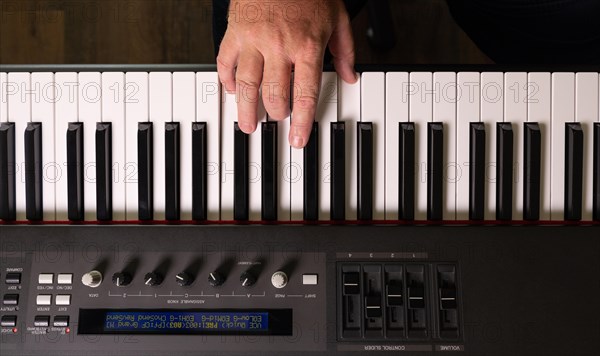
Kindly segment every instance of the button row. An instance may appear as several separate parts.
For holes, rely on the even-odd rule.
[[[66,316],[62,315],[60,316],[56,316],[54,317],[53,326],[56,327],[68,327],[69,325],[69,316]],[[36,316],[34,320],[34,326],[39,327],[48,327],[50,324],[50,316]]]
[[[52,295],[38,295],[36,299],[36,304],[39,305],[46,306],[51,305],[52,297]],[[55,298],[55,305],[70,305],[71,299],[71,295],[56,295]]]
[[[53,284],[54,282],[54,274],[50,273],[40,273],[38,277],[38,284],[44,285]],[[62,273],[57,275],[57,284],[68,285],[72,284],[73,276],[73,274],[69,273]]]

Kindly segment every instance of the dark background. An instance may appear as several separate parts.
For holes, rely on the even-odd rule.
[[[165,63],[215,63],[212,35],[212,0],[0,0],[0,64],[101,64],[120,63],[124,64]],[[366,8],[354,19],[353,24],[358,64],[420,64],[424,63],[477,64],[491,62],[455,23],[450,15],[445,0],[394,0],[390,2],[397,43],[393,49],[388,51],[376,51],[369,45],[366,34],[369,22]]]

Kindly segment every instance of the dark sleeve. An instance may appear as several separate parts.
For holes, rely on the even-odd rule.
[[[213,0],[213,36],[215,52],[215,56],[218,54],[221,42],[227,28],[227,17],[230,0]],[[367,0],[344,0],[345,5],[351,19],[357,15],[365,4]]]
[[[451,12],[455,20],[484,53],[497,63],[512,64],[600,64],[600,27],[597,22],[600,17],[600,1],[596,0],[469,0],[447,0]]]

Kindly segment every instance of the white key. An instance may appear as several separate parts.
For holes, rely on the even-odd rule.
[[[470,123],[480,121],[480,74],[476,72],[460,72],[457,76],[457,113],[456,146],[457,177],[456,188],[456,220],[469,220],[470,170]]]
[[[31,99],[33,95],[31,84],[31,78],[29,73],[8,73],[7,93],[8,99],[8,122],[15,122],[15,139],[16,195],[16,204],[17,220],[25,220],[26,216],[26,197],[25,174],[25,155],[24,136],[27,125],[31,120]]]
[[[433,102],[432,98],[433,90],[433,76],[431,72],[414,72],[410,74],[410,81],[408,90],[409,96],[409,117],[410,121],[415,123],[415,160],[416,166],[415,189],[415,220],[426,220],[427,216],[427,149],[428,123],[432,121],[433,117]]]
[[[290,161],[288,173],[290,189],[289,199],[290,203],[290,220],[295,221],[303,221],[304,195],[304,169],[303,158],[304,150],[291,147],[288,146],[290,153]],[[283,138],[287,143],[288,141],[287,130]],[[320,131],[322,126],[319,126],[319,136],[321,135]]]
[[[192,125],[196,118],[196,75],[192,72],[177,72],[173,74],[173,122],[179,122],[180,138],[180,216],[182,220],[192,220],[192,183]]]
[[[456,74],[453,72],[438,72],[433,75],[434,88],[435,92],[433,106],[433,122],[443,122],[444,138],[444,168],[443,179],[444,183],[443,200],[443,220],[455,220],[456,216],[456,183],[457,179],[456,148],[456,110],[457,94]]]
[[[524,144],[524,124],[527,120],[527,73],[523,72],[510,72],[505,74],[504,79],[504,122],[512,122],[513,138],[513,194],[512,196],[513,220],[523,220],[523,166]]]
[[[95,138],[96,128],[96,124],[101,121],[102,113],[102,101],[101,74],[97,72],[83,72],[79,74],[79,121],[84,124],[84,201],[85,221],[91,221],[96,220],[96,209],[97,205],[96,196],[96,161],[95,154],[96,142]]]
[[[149,112],[150,120],[153,124],[153,180],[154,192],[153,196],[154,202],[154,220],[165,220],[165,214],[166,195],[165,190],[165,122],[172,122],[172,74],[163,72],[152,72],[149,76]]]
[[[111,148],[112,152],[112,197],[113,220],[118,221],[124,221],[126,218],[126,195],[125,172],[127,149],[125,137],[126,136],[125,105],[125,74],[121,72],[107,72],[102,74],[102,122],[110,122],[111,126],[112,144]]]
[[[539,123],[541,131],[541,160],[540,205],[540,220],[550,220],[550,178],[551,172],[550,168],[551,160],[551,75],[547,72],[536,72],[528,74],[528,90],[527,94],[528,106],[528,122],[535,122]]]
[[[576,102],[575,111],[575,120],[582,125],[584,132],[583,182],[582,221],[591,221],[593,217],[593,151],[594,133],[593,129],[594,123],[599,121],[599,81],[598,73],[576,73],[576,93],[575,98]]]
[[[399,194],[399,159],[398,155],[399,149],[399,123],[409,121],[409,105],[407,93],[408,88],[409,76],[408,72],[390,72],[386,74],[386,85],[385,89],[386,99],[386,123],[385,138],[386,150],[385,154],[386,162],[385,193],[386,191],[385,208],[385,220],[398,220]]]
[[[8,110],[7,89],[7,85],[8,77],[7,73],[0,73],[0,123],[8,121]]]
[[[551,220],[564,220],[564,214],[565,182],[564,178],[565,172],[565,155],[566,151],[565,132],[565,123],[575,121],[575,77],[574,73],[553,73],[552,78],[552,106],[551,171]]]
[[[354,84],[349,84],[345,82],[340,78],[338,81],[338,106],[339,120],[345,123],[345,151],[346,156],[345,169],[345,182],[346,188],[345,201],[346,221],[357,220],[357,209],[358,199],[357,195],[358,183],[357,179],[358,165],[357,125],[360,121],[361,115],[361,80]]]
[[[222,221],[232,221],[234,216],[233,214],[234,202],[234,125],[237,120],[237,103],[235,94],[228,94],[223,89],[223,96],[221,126],[221,205],[221,212],[220,216]]]
[[[197,93],[196,106],[197,110],[196,119],[199,122],[207,122],[207,128],[207,210],[207,220],[216,221],[220,219],[220,202],[221,182],[220,172],[219,168],[221,159],[220,138],[221,133],[220,128],[221,88],[219,82],[217,72],[200,72],[196,74],[196,83]]]
[[[331,123],[337,122],[337,74],[334,72],[324,72],[322,78],[321,88],[319,101],[315,120],[319,123],[319,165],[320,169],[319,176],[319,220],[329,220],[331,209],[331,127]],[[295,196],[294,187],[292,187],[292,198]]]
[[[294,172],[291,155],[292,151],[297,151],[296,149],[292,149],[289,144],[288,136],[290,128],[290,118],[289,116],[283,120],[278,122],[277,126],[278,134],[277,142],[278,148],[278,153],[277,157],[278,161],[278,180],[277,184],[278,194],[278,212],[277,221],[291,221],[291,190]]]
[[[486,130],[486,175],[485,198],[485,220],[495,220],[496,216],[496,201],[497,183],[496,171],[497,167],[496,146],[496,137],[497,133],[496,124],[504,120],[503,100],[504,92],[504,77],[503,73],[497,72],[485,72],[481,74],[481,121],[485,124]]]
[[[79,117],[78,110],[78,104],[79,100],[78,87],[78,73],[56,73],[54,78],[57,90],[57,101],[55,105],[55,160],[57,165],[60,169],[59,179],[55,182],[56,221],[68,221],[68,189],[67,166],[67,144],[66,139],[69,123],[77,122]]]
[[[373,124],[373,185],[372,189],[373,199],[373,220],[385,220],[385,135],[386,131],[385,122],[385,88],[385,74],[382,72],[367,72],[362,74],[361,83],[361,122],[369,122]]]
[[[42,122],[42,144],[44,148],[42,153],[43,165],[42,173],[43,175],[43,221],[54,221],[56,217],[55,212],[55,185],[60,173],[60,167],[57,167],[54,157],[55,146],[54,139],[54,106],[57,96],[56,86],[54,84],[54,73],[33,73],[31,77],[32,86],[36,93],[32,98],[32,122]]]
[[[126,220],[138,220],[139,214],[138,159],[138,151],[137,147],[138,141],[137,135],[139,122],[149,122],[149,77],[148,73],[142,72],[131,72],[126,74],[126,84],[125,88],[126,96],[126,119],[125,123],[126,131],[126,163],[124,171],[124,176],[126,188]]]
[[[262,216],[262,173],[261,169],[262,165],[262,124],[267,121],[265,109],[262,100],[258,100],[258,110],[257,114],[258,120],[256,131],[249,136],[249,156],[249,164],[248,168],[249,176],[249,220],[254,221],[260,221]]]

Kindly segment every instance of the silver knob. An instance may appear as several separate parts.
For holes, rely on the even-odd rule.
[[[283,288],[287,285],[288,279],[288,278],[285,272],[281,271],[277,271],[272,275],[271,280],[272,285],[276,288]]]
[[[102,273],[96,270],[95,270],[88,272],[83,275],[81,280],[84,285],[93,288],[99,287],[102,282],[103,278]]]

